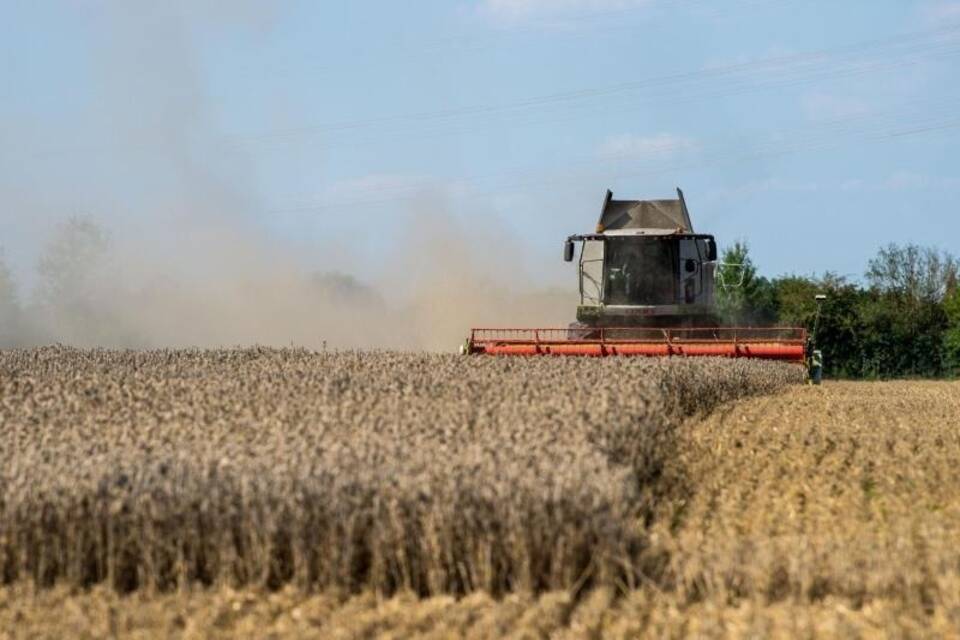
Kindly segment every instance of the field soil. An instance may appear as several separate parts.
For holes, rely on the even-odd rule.
[[[648,521],[630,584],[595,579],[593,586],[535,590],[513,589],[492,596],[484,590],[436,595],[379,589],[303,588],[294,578],[281,587],[181,584],[171,591],[142,588],[125,595],[107,580],[87,588],[65,579],[44,587],[20,578],[0,589],[0,638],[54,637],[312,637],[321,638],[478,637],[614,637],[956,637],[960,622],[960,382],[891,382],[887,383],[828,383],[821,387],[793,386],[736,401],[733,392],[717,394],[728,400],[706,416],[689,407],[693,416],[669,430],[670,457],[657,463],[654,506],[640,514]],[[527,417],[550,425],[565,406]],[[544,390],[563,381],[558,372],[543,368]],[[537,391],[536,375],[523,381]],[[683,375],[710,380],[692,369]],[[562,515],[577,516],[579,507]]]

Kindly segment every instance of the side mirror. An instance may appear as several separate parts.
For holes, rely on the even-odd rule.
[[[707,261],[712,262],[716,261],[718,256],[717,253],[717,246],[715,240],[712,238],[707,238],[706,243]]]
[[[565,262],[571,262],[574,257],[574,253],[575,249],[573,241],[567,240],[564,245],[563,258]]]

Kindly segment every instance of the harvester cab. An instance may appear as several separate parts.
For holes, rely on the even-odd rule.
[[[677,199],[653,200],[614,200],[612,192],[607,191],[595,233],[571,235],[564,245],[564,260],[573,261],[576,243],[581,243],[579,263],[579,282],[580,302],[575,316],[582,327],[701,327],[718,326],[714,300],[717,251],[714,236],[694,232],[682,191],[677,189]]]
[[[462,348],[463,353],[496,355],[693,356],[750,357],[806,363],[807,336],[804,328],[786,327],[722,327],[715,303],[717,248],[713,235],[694,232],[683,193],[677,188],[677,199],[651,200],[616,200],[608,189],[594,233],[571,235],[564,244],[563,258],[572,263],[580,242],[578,269],[580,301],[576,311],[576,321],[564,328],[473,328]]]

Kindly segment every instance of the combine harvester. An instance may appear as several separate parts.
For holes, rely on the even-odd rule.
[[[569,236],[564,245],[564,260],[571,263],[575,256],[576,243],[582,243],[579,258],[580,303],[577,309],[576,322],[565,328],[473,328],[461,351],[467,354],[508,355],[633,356],[704,356],[757,358],[805,364],[812,351],[805,328],[790,327],[721,327],[715,303],[717,272],[717,246],[713,235],[694,233],[682,191],[677,189],[678,199],[658,200],[615,200],[608,189],[595,233]]]

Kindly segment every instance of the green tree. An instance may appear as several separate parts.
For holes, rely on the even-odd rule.
[[[770,280],[759,276],[745,244],[739,241],[725,251],[718,272],[718,306],[724,322],[735,324],[776,324],[805,327],[813,331],[817,311],[816,294],[826,294],[815,342],[825,355],[825,374],[834,377],[880,377],[960,375],[960,296],[958,284],[960,262],[948,252],[911,245],[890,245],[883,247],[869,263],[866,272],[867,288],[828,272],[821,277],[786,276]]]
[[[777,293],[780,324],[806,327],[812,336],[817,315],[816,295],[824,294],[828,297],[822,304],[821,313],[816,335],[816,345],[824,354],[824,373],[832,377],[859,377],[862,373],[862,361],[860,343],[863,328],[859,310],[864,292],[841,276],[829,272],[820,277],[786,276],[775,280],[773,284]]]
[[[933,302],[917,302],[902,294],[871,289],[866,292],[860,310],[863,327],[860,342],[864,364],[863,371],[864,376],[885,378],[906,376],[917,377],[936,377],[944,374],[944,332],[946,328],[946,318],[943,305]]]
[[[48,243],[38,263],[37,269],[41,279],[41,295],[43,303],[54,306],[65,305],[85,297],[102,264],[109,245],[106,233],[91,217],[71,217],[59,226]]]
[[[954,283],[951,292],[946,296],[943,306],[947,321],[947,327],[944,334],[944,363],[946,372],[954,376],[960,376],[960,288]]]
[[[911,244],[901,246],[892,244],[880,249],[876,257],[870,260],[866,274],[870,290],[860,311],[866,328],[862,339],[866,374],[883,377],[902,376],[941,376],[945,371],[949,350],[947,343],[949,319],[944,301],[950,292],[955,290],[960,263],[949,253]]]
[[[109,243],[107,234],[92,217],[73,217],[58,226],[48,243],[37,265],[40,281],[37,310],[48,334],[44,339],[79,344],[102,344],[109,336],[110,328],[104,303],[108,301],[102,291],[107,262]]]
[[[748,245],[742,241],[737,241],[723,252],[716,276],[718,286],[717,293],[717,307],[722,321],[727,325],[750,326],[769,325],[776,322],[778,314],[778,306],[776,290],[771,281],[758,275],[758,271],[749,254]]]
[[[20,346],[22,342],[21,337],[21,310],[14,280],[12,274],[5,261],[2,250],[0,250],[0,348],[16,346]]]
[[[880,249],[875,257],[869,261],[866,277],[870,287],[886,294],[895,294],[901,296],[903,300],[919,303],[941,303],[949,292],[956,287],[960,268],[960,262],[949,252],[923,247],[913,244],[902,245],[891,244]]]

